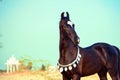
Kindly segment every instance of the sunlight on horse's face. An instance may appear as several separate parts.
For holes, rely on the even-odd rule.
[[[64,13],[61,14],[60,28],[64,33],[64,35],[68,37],[68,38],[72,40],[73,43],[77,45],[78,43],[79,45],[79,38],[75,31],[74,26],[74,24],[70,21],[68,12],[66,17],[64,17]]]

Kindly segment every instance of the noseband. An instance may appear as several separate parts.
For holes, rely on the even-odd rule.
[[[81,56],[80,51],[78,46],[78,50],[76,58],[74,61],[66,65],[63,65],[58,62],[58,65],[57,63],[59,71],[62,73],[64,70],[65,72],[69,70],[69,71],[73,69],[74,68],[76,68],[78,63],[79,63]]]

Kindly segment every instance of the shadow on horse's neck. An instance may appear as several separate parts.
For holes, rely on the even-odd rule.
[[[77,50],[78,46],[74,44],[70,38],[63,36],[61,36],[60,39],[60,43],[59,47],[60,51],[60,57],[59,62],[62,64],[66,64],[71,63],[74,59],[75,61],[75,59],[77,55]]]

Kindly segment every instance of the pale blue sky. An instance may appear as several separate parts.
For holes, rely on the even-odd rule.
[[[68,0],[39,0],[2,0],[0,3],[0,35],[2,35],[0,38],[0,42],[2,42],[3,48],[0,48],[0,69],[3,69],[5,66],[5,62],[13,53],[18,59],[22,56],[30,56],[34,59],[41,59],[48,60],[52,65],[56,65],[59,55],[59,24],[60,16],[61,12],[66,11],[68,11],[70,15],[71,21],[73,21],[73,23],[75,23],[76,28],[75,26],[76,31],[80,38],[80,44],[78,44],[82,47],[86,47],[91,45],[97,42],[104,42],[115,45],[120,48],[120,0],[74,0],[76,1]]]

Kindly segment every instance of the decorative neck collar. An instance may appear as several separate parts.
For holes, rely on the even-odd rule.
[[[78,63],[79,63],[81,56],[79,49],[79,46],[78,48],[78,52],[75,60],[72,62],[66,65],[63,65],[58,62],[58,65],[57,63],[59,71],[62,73],[63,71],[67,72],[65,71],[72,70],[74,68],[76,68]]]

